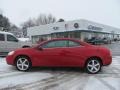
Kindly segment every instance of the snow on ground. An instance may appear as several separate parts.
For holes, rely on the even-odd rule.
[[[28,38],[17,38],[21,41],[30,41],[30,39]]]
[[[52,77],[52,75],[48,73],[44,73],[34,72],[20,72],[15,69],[15,67],[11,66],[6,64],[5,58],[0,58],[0,88],[3,88],[14,85],[14,86],[20,84],[34,82],[38,80],[38,79],[41,80],[47,78]]]
[[[113,59],[113,61],[111,65],[106,67],[103,67],[102,71],[98,74],[94,75],[88,74],[84,72],[81,70],[72,69],[64,70],[58,69],[56,70],[50,69],[32,68],[34,69],[28,72],[21,72],[16,70],[14,66],[7,65],[5,59],[6,58],[0,58],[0,89],[7,90],[14,90],[18,89],[27,90],[120,90],[120,56],[114,56]]]

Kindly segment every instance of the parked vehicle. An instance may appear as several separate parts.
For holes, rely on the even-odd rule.
[[[87,43],[72,39],[64,38],[55,39],[46,41],[45,41],[36,46],[28,48],[24,48],[20,49],[10,52],[6,58],[7,64],[11,65],[15,65],[18,70],[22,71],[26,71],[30,69],[32,67],[39,66],[56,67],[78,67],[85,68],[85,69],[88,73],[92,73],[93,74],[98,73],[101,69],[101,67],[107,65],[111,64],[112,60],[112,57],[110,52],[107,48],[98,46],[91,45]]]
[[[87,42],[93,44],[93,45],[102,44],[110,44],[111,42],[110,38],[97,38],[93,37],[93,38],[87,40]]]
[[[90,43],[94,45],[99,44],[103,44],[103,40],[99,38],[93,37],[86,42]]]
[[[18,48],[25,47],[23,48],[27,47],[30,47],[31,43],[29,42],[24,42],[17,39],[13,34],[6,32],[0,32],[0,56],[3,56],[7,54],[5,53],[7,53],[14,50]]]
[[[113,41],[120,41],[116,38],[114,38]]]
[[[104,44],[111,44],[112,40],[109,38],[104,38],[102,39]]]

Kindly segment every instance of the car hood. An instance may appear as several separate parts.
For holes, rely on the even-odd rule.
[[[29,51],[33,49],[33,47],[29,47],[27,48],[20,48],[15,50],[15,52],[19,52],[20,51],[24,52],[25,51]]]

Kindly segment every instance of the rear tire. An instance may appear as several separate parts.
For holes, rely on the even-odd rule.
[[[86,63],[85,68],[86,72],[90,74],[95,74],[99,72],[100,70],[101,72],[101,67],[102,65],[99,59],[95,58],[90,58]]]
[[[15,67],[16,65],[17,70],[22,71],[28,71],[31,67],[32,66],[31,63],[30,59],[26,56],[18,56],[20,57],[16,58]]]

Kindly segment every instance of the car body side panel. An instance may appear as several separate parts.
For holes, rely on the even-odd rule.
[[[69,47],[63,50],[62,49],[62,54],[64,62],[64,66],[77,66],[75,67],[79,66],[80,67],[82,63],[82,61],[83,63],[85,58],[84,57],[84,51],[85,53],[84,48],[85,47],[81,46],[79,47]]]
[[[51,67],[56,66],[54,67],[59,66],[68,66],[72,67],[70,66],[79,67],[84,67],[85,64],[87,59],[91,57],[97,57],[101,58],[101,59],[103,63],[103,65],[108,65],[110,64],[112,59],[110,53],[110,51],[109,50],[102,47],[89,45],[85,45],[87,46],[73,47],[57,48],[50,48],[44,49],[43,47],[43,50],[39,50],[37,46],[37,48],[26,48],[15,50],[15,54],[11,56],[7,56],[7,63],[10,64],[14,65],[14,61],[17,56],[21,55],[25,55],[29,57],[32,63],[32,66],[53,66]]]
[[[47,50],[45,51],[46,50],[41,51],[34,49],[27,49],[26,47],[25,51],[21,50],[21,52],[19,51],[20,52],[16,52],[16,56],[14,56],[14,60],[18,55],[25,55],[29,57],[30,57],[33,66],[69,66],[80,67],[84,67],[84,65],[86,61],[89,57],[96,56],[102,58],[100,59],[105,59],[99,54],[98,54],[97,50],[93,48],[87,47],[83,47],[79,48],[76,48],[70,49],[67,51],[68,48],[65,49],[65,47],[63,51],[63,49],[57,50],[54,49],[52,52],[48,50],[47,52]]]
[[[61,49],[57,48],[45,48],[47,49],[39,50],[35,50],[35,51],[33,55],[34,59],[34,62],[35,60],[34,65],[39,66],[57,66],[62,65],[62,61],[63,61],[61,56],[60,55]],[[38,63],[35,63],[36,62]]]

